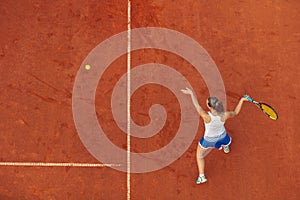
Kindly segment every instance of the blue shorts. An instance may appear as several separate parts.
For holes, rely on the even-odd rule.
[[[224,146],[230,145],[231,141],[231,139],[228,134],[227,134],[225,130],[222,134],[217,136],[211,137],[204,136],[199,142],[199,145],[204,149],[212,148],[216,148],[220,150],[221,150],[223,145]]]

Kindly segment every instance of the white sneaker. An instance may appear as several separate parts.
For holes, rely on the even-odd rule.
[[[223,149],[224,153],[229,153],[230,152],[230,148],[229,145],[227,146],[223,146]]]
[[[205,176],[199,176],[197,180],[196,179],[196,184],[199,184],[207,182],[207,180]]]

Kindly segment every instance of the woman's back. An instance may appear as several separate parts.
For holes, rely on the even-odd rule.
[[[206,123],[204,123],[205,125],[205,131],[204,136],[211,137],[220,135],[225,131],[225,127],[224,126],[225,122],[223,120],[222,122],[222,117],[218,115],[214,115],[210,112],[208,112],[209,115],[211,119],[210,122]]]

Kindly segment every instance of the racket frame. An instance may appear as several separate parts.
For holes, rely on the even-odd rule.
[[[250,97],[246,95],[244,95],[244,98],[247,98],[249,102],[253,103],[254,104],[266,115],[271,119],[273,120],[277,120],[278,118],[278,114],[275,110],[274,108],[269,105],[265,103],[261,103],[254,100]],[[276,115],[276,118],[275,119],[273,118],[267,113],[263,110],[262,105],[265,105],[272,109]]]

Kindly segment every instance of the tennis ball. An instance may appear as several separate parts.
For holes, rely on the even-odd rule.
[[[88,70],[92,69],[91,68],[91,66],[87,64],[86,66],[85,64],[85,69]]]

